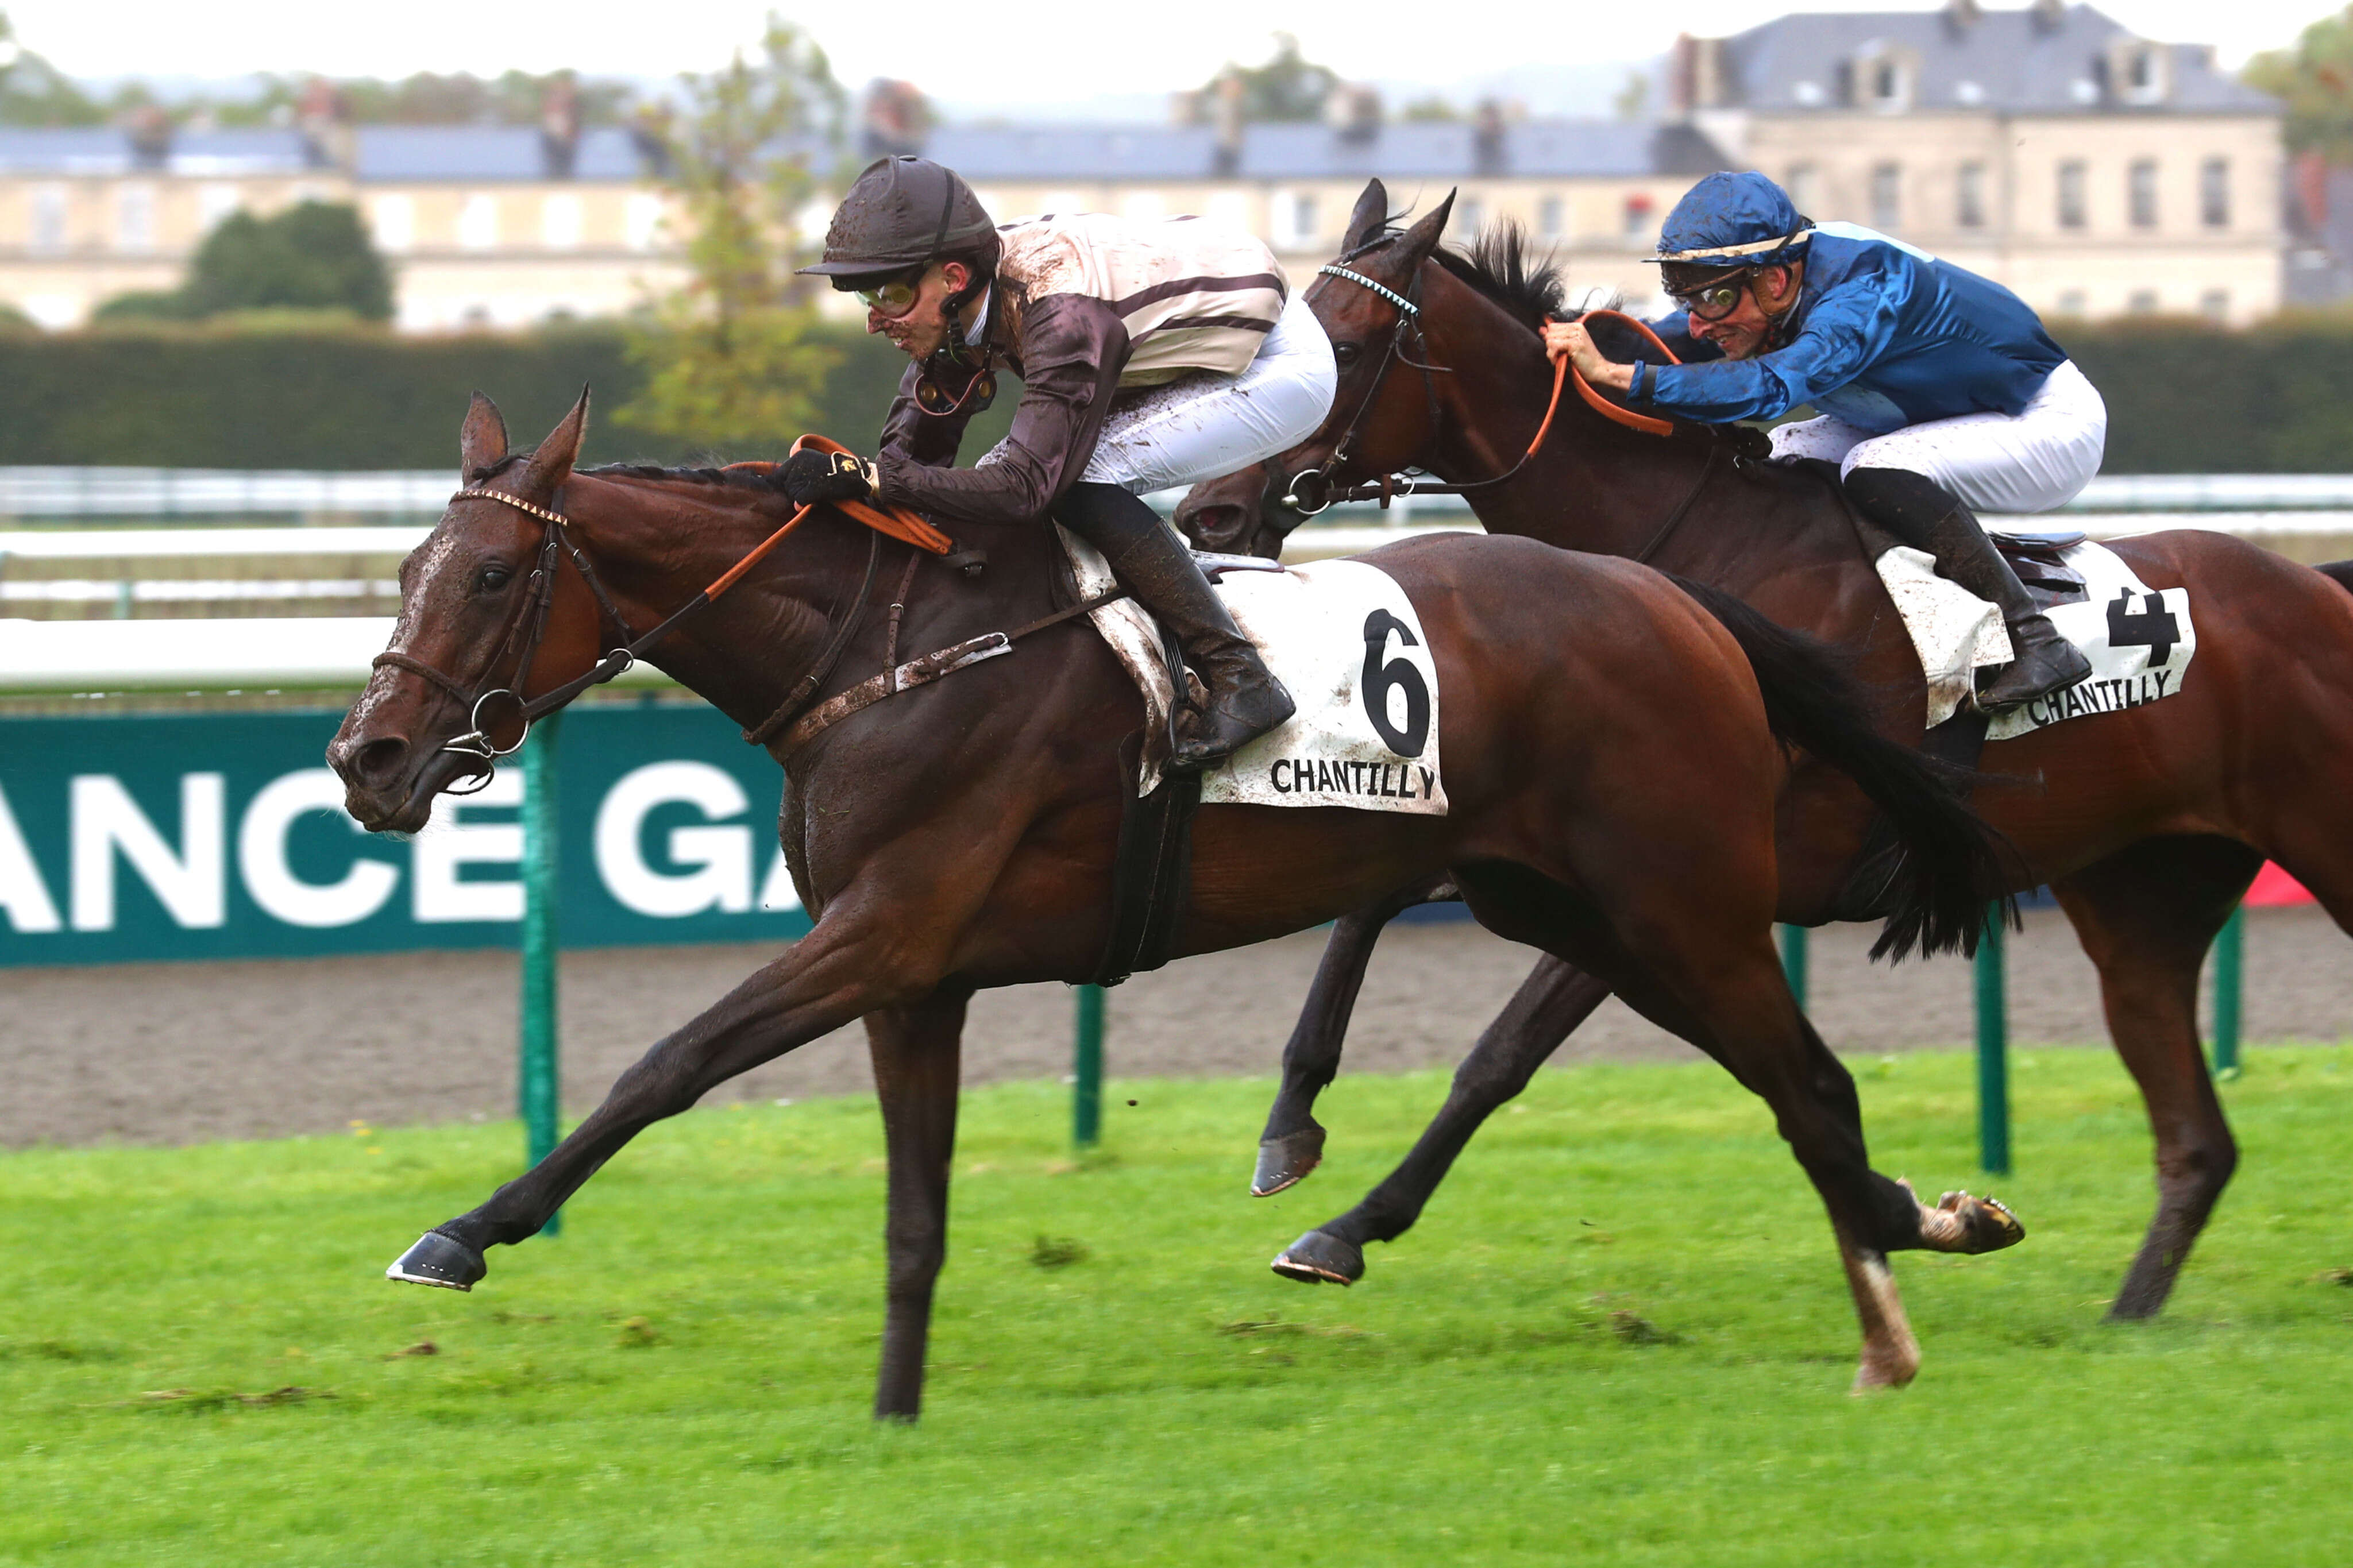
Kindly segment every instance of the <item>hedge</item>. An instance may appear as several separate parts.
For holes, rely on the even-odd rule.
[[[253,331],[214,328],[0,337],[0,464],[111,464],[216,468],[401,468],[450,466],[469,391],[479,387],[499,402],[519,445],[538,438],[588,383],[606,415],[627,402],[639,382],[612,326],[586,325],[522,336],[403,337],[362,329]],[[2057,334],[2106,397],[2111,417],[2106,472],[2353,471],[2353,319],[2314,315],[2234,332],[2176,320],[2056,327]],[[847,342],[816,427],[852,445],[871,440],[902,363],[878,342]],[[604,418],[592,419],[587,460],[695,461],[777,455],[794,432],[779,431],[775,452],[713,454],[649,437]],[[973,430],[967,457],[1003,429],[1012,395]]]

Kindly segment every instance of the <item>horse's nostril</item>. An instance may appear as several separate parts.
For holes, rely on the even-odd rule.
[[[362,744],[347,755],[346,777],[351,781],[375,786],[388,782],[409,751],[407,742],[397,737],[383,737]]]

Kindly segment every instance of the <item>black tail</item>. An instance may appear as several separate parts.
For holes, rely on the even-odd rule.
[[[2349,592],[2353,592],[2353,560],[2319,564],[2316,569],[2336,581]]]
[[[1868,723],[1872,697],[1835,647],[1780,626],[1740,600],[1711,585],[1675,576],[1675,583],[1719,620],[1737,641],[1753,667],[1775,737],[1805,749],[1851,777],[1891,821],[1903,856],[1891,889],[1896,900],[1871,956],[1975,952],[1990,902],[2007,923],[2018,923],[2015,897],[2008,892],[2014,851],[1965,803],[1955,772],[1877,734]]]

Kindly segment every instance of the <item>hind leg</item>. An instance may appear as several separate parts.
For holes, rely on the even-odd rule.
[[[1664,877],[1616,881],[1610,918],[1603,919],[1600,900],[1516,867],[1494,867],[1460,879],[1475,913],[1501,935],[1536,943],[1606,983],[1638,1011],[1705,1050],[1772,1109],[1780,1133],[1826,1205],[1864,1336],[1855,1385],[1858,1391],[1908,1383],[1920,1358],[1886,1259],[1889,1251],[1915,1247],[1979,1253],[2022,1239],[2023,1227],[2001,1206],[1956,1194],[1934,1210],[1922,1205],[1909,1187],[1870,1169],[1853,1080],[1806,1019],[1789,992],[1771,938],[1771,885],[1751,899],[1740,899],[1726,861],[1725,873],[1705,887],[1678,889]],[[1744,902],[1757,904],[1754,919],[1742,919]]]
[[[944,1261],[949,1179],[958,1103],[960,1043],[969,994],[960,991],[938,994],[921,1005],[871,1013],[865,1020],[885,1132],[888,1160],[886,1312],[874,1408],[876,1420],[915,1421],[920,1412],[934,1284]]]
[[[2145,1239],[2109,1310],[2111,1321],[2146,1319],[2158,1312],[2236,1164],[2236,1148],[2209,1075],[2197,1027],[2198,979],[2210,945],[2261,864],[2261,855],[2242,845],[2213,837],[2146,840],[2062,879],[2053,888],[2100,974],[2105,1014],[2116,1047],[2141,1090],[2155,1142],[2158,1204]]]
[[[1451,879],[1408,888],[1336,921],[1300,1016],[1282,1055],[1282,1079],[1262,1135],[1251,1184],[1252,1196],[1270,1196],[1299,1183],[1320,1163],[1326,1132],[1312,1115],[1315,1098],[1336,1078],[1348,1023],[1375,946],[1387,922],[1409,906],[1455,897]]]

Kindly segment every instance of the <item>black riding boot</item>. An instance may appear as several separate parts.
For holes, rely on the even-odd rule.
[[[1290,719],[1296,706],[1282,684],[1268,670],[1253,645],[1243,637],[1186,546],[1145,501],[1113,484],[1080,482],[1070,487],[1055,509],[1056,519],[1103,553],[1121,583],[1143,606],[1173,627],[1187,662],[1200,677],[1207,690],[1206,710],[1183,710],[1177,721],[1176,749],[1167,765],[1176,772],[1194,772],[1215,766],[1244,744]]]
[[[2083,654],[2056,632],[1967,506],[1934,480],[1905,469],[1858,468],[1845,479],[1846,492],[1865,514],[1904,542],[1931,553],[1943,575],[1998,607],[2007,626],[2014,658],[1976,698],[1981,710],[1997,711],[2047,696],[2090,677],[2093,668]]]

